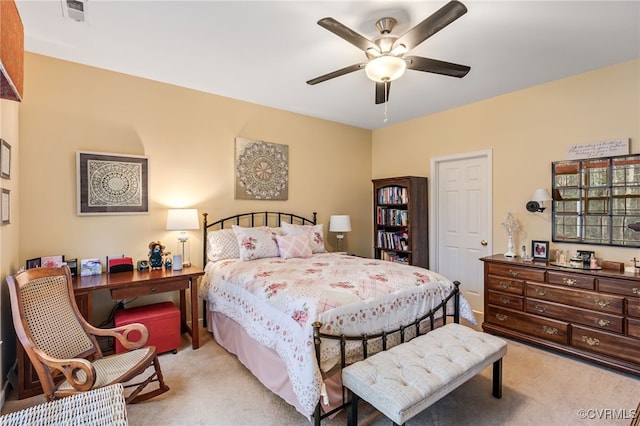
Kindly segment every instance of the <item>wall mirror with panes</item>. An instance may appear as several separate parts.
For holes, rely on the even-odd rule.
[[[552,185],[553,195],[552,224],[552,241],[557,242],[564,242],[633,247],[640,247],[640,233],[628,227],[640,221],[640,154],[621,156],[552,162]]]

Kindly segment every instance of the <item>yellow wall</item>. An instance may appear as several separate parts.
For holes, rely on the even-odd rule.
[[[624,63],[497,97],[473,104],[374,131],[372,139],[373,157],[372,169],[374,178],[398,175],[413,175],[430,176],[430,159],[434,157],[484,150],[493,150],[493,227],[494,251],[500,253],[506,251],[506,238],[501,224],[509,210],[514,214],[528,240],[551,240],[550,208],[542,214],[528,212],[524,207],[537,188],[551,188],[551,162],[565,159],[567,146],[612,139],[631,138],[631,153],[640,153],[640,59]],[[609,260],[629,262],[634,256],[640,258],[640,250],[599,246],[593,246],[597,256]],[[573,251],[584,246],[552,243],[552,247]],[[403,161],[388,161],[399,156]]]
[[[371,152],[370,131],[191,90],[28,53],[25,59],[25,95],[21,107],[21,142],[23,153],[20,188],[22,194],[19,256],[21,260],[48,255],[63,254],[68,258],[88,258],[123,253],[137,259],[146,258],[149,241],[159,239],[175,252],[178,232],[165,231],[166,212],[169,207],[193,207],[208,213],[210,220],[241,212],[270,210],[291,212],[310,217],[317,210],[319,222],[324,223],[328,249],[335,247],[335,234],[326,232],[330,214],[351,214],[354,231],[346,236],[346,249],[363,254],[370,254]],[[142,155],[149,157],[149,215],[77,216],[76,211],[76,154],[77,150]],[[289,145],[289,201],[234,201],[234,140],[235,136]],[[94,323],[105,319],[113,303],[107,294],[97,296]],[[191,260],[201,266],[202,240],[201,231],[190,232]]]

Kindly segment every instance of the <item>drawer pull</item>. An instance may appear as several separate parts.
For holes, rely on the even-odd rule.
[[[633,288],[632,290],[633,294],[640,295],[640,288]]]
[[[502,297],[499,299],[502,304],[508,305],[509,303],[509,299],[504,297]]]
[[[563,278],[563,283],[568,286],[575,286],[576,282],[576,280],[568,278]]]
[[[544,333],[551,335],[557,335],[559,331],[558,329],[554,327],[550,327],[545,325],[545,326],[542,327]]]
[[[547,308],[546,307],[538,306],[540,305],[535,305],[535,310],[541,313],[542,313],[546,312]]]
[[[155,293],[156,292],[156,288],[154,287],[153,287],[150,289],[152,293]]]
[[[503,314],[498,313],[494,316],[500,321],[504,321],[503,322],[508,320],[508,316]]]
[[[586,336],[583,335],[582,337],[582,341],[586,343],[587,345],[592,346],[598,346],[600,342],[599,339]]]
[[[595,302],[599,307],[604,308],[610,305],[610,302],[608,301],[599,300],[595,300]]]
[[[501,281],[499,283],[500,287],[502,287],[504,289],[508,289],[510,287],[510,283]]]
[[[602,319],[596,319],[595,322],[598,325],[602,327],[607,327],[612,323],[608,320]]]
[[[519,276],[519,272],[514,270],[509,270],[509,272],[513,277],[517,277]]]
[[[547,294],[547,291],[537,288],[535,288],[535,293],[538,295],[543,296]]]

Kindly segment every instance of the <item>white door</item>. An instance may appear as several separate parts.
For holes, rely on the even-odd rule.
[[[479,259],[492,253],[491,237],[492,233],[491,213],[492,163],[491,150],[453,156],[441,157],[432,159],[431,168],[432,174],[430,205],[431,236],[430,247],[432,269],[453,280],[460,281],[462,294],[466,297],[474,311],[482,313],[484,309],[484,264]]]

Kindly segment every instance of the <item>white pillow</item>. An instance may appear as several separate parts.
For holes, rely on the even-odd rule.
[[[228,259],[236,259],[240,258],[240,253],[238,241],[235,232],[231,229],[221,229],[207,233],[207,256],[209,261],[216,261]]]
[[[279,256],[278,247],[271,229],[265,226],[250,228],[246,228],[235,225],[232,225],[232,228],[235,233],[239,247],[240,257],[243,260],[251,260]]]
[[[304,233],[299,235],[283,236],[276,235],[276,241],[278,246],[280,257],[284,259],[293,258],[307,258],[312,256],[312,250],[309,238]]]
[[[297,235],[304,234],[308,236],[310,241],[313,253],[325,253],[326,251],[324,241],[323,226],[322,224],[314,225],[301,225],[285,223],[282,223],[282,227],[287,235]]]

